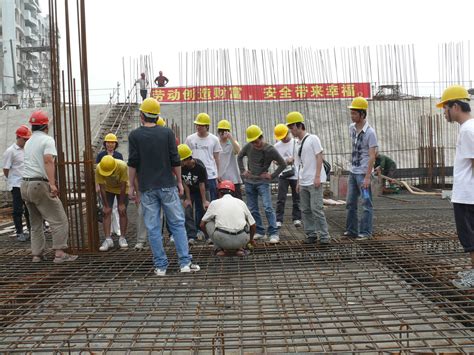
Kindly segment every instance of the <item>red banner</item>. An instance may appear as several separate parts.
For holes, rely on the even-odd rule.
[[[370,83],[327,83],[323,84],[297,84],[275,85],[246,85],[224,86],[215,86],[155,88],[151,89],[150,96],[161,102],[190,102],[213,101],[227,100],[250,101],[294,100],[342,99],[345,98],[353,98],[359,96],[370,98],[371,94]]]

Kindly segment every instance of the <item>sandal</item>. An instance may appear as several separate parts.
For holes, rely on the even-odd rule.
[[[78,257],[78,255],[72,255],[65,253],[64,252],[63,256],[59,257],[55,257],[53,261],[55,263],[59,263],[75,261]]]
[[[32,258],[32,263],[38,263],[44,261],[46,261],[47,260],[45,256],[43,255],[34,255]]]

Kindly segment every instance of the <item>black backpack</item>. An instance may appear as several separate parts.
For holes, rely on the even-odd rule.
[[[329,162],[323,159],[323,167],[325,171],[327,177],[327,181],[330,181],[331,165]],[[303,145],[306,139],[309,135],[308,133],[303,139],[301,143],[301,145],[298,152],[298,155],[301,161],[301,157]]]

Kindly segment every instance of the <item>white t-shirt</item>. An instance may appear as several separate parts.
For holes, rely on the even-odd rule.
[[[474,157],[474,117],[461,124],[457,141],[453,177],[453,185],[452,202],[466,204],[474,204],[474,170],[472,160]]]
[[[19,147],[15,142],[4,152],[3,159],[3,169],[8,169],[9,171],[7,181],[7,187],[10,192],[13,187],[20,187],[22,182],[24,161],[24,149]]]
[[[297,154],[299,147],[296,143],[296,139],[292,138],[287,142],[279,141],[274,145],[274,147],[286,162],[288,158],[295,158]],[[295,169],[295,175],[287,179],[294,179],[294,180],[298,179],[298,167],[295,163],[294,165]],[[292,165],[288,165],[289,168]]]
[[[242,200],[235,198],[228,194],[221,198],[211,202],[205,214],[202,219],[202,221],[207,222],[214,220],[216,228],[219,228],[229,232],[237,232],[243,230],[246,225],[252,225],[256,223],[246,204]]]
[[[35,131],[25,145],[24,149],[25,153],[24,160],[24,166],[23,177],[30,178],[34,178],[41,177],[46,179],[48,178],[45,170],[44,161],[44,155],[49,155],[57,156],[57,152],[54,139],[41,131]]]
[[[298,141],[296,149],[296,163],[299,168],[299,186],[310,186],[314,184],[314,179],[316,175],[316,155],[323,151],[320,140],[316,135],[306,134],[307,139],[303,138],[301,141]],[[322,163],[320,175],[320,181],[325,183],[326,179],[326,174]],[[299,150],[303,139],[304,141],[300,159],[298,155]]]
[[[192,151],[192,157],[199,159],[203,162],[206,168],[208,176],[208,179],[213,179],[217,178],[217,167],[216,162],[214,158],[214,153],[218,153],[222,151],[219,140],[215,135],[209,133],[207,137],[203,138],[199,137],[197,133],[194,133],[186,138],[185,143],[189,146]]]
[[[237,155],[233,151],[232,143],[229,138],[226,143],[221,144],[222,151],[219,155],[219,170],[221,173],[221,178],[224,180],[229,180],[236,184],[241,184],[242,182],[237,162]]]

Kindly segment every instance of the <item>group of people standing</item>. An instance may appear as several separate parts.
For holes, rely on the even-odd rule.
[[[323,208],[323,184],[328,177],[324,167],[323,147],[318,136],[307,132],[304,117],[300,112],[290,112],[286,117],[286,122],[276,126],[274,132],[277,142],[274,146],[266,142],[261,128],[253,124],[246,129],[247,144],[241,148],[233,136],[230,122],[222,119],[217,126],[217,136],[210,133],[211,119],[207,113],[199,113],[194,122],[196,129],[181,145],[160,116],[160,103],[152,98],[146,98],[140,106],[141,126],[129,134],[129,158],[126,164],[117,149],[118,141],[116,135],[108,134],[104,141],[104,151],[97,157],[96,180],[104,211],[104,240],[100,251],[108,251],[113,245],[111,224],[113,205],[117,205],[120,229],[119,246],[127,249],[126,231],[128,223],[126,209],[130,199],[139,205],[137,249],[142,249],[148,240],[151,247],[156,275],[166,276],[168,261],[163,244],[161,210],[176,248],[180,272],[197,272],[201,269],[193,260],[188,248],[201,238],[215,245],[217,255],[245,255],[245,247],[254,247],[255,240],[267,238],[270,244],[280,243],[279,231],[284,221],[284,208],[288,189],[291,188],[293,197],[292,220],[296,227],[303,226],[306,236],[305,243],[329,244],[331,239]],[[57,154],[54,141],[48,134],[49,119],[44,112],[35,111],[29,119],[33,133],[24,125],[16,130],[17,141],[4,154],[4,174],[8,180],[14,203],[13,214],[18,240],[25,240],[21,215],[28,210],[27,226],[31,233],[33,263],[44,260],[45,241],[42,221],[50,222],[55,253],[54,263],[59,263],[76,260],[78,256],[67,254],[68,220],[57,194],[54,159]],[[469,94],[464,87],[454,86],[446,89],[438,106],[443,108],[448,122],[461,123],[454,166],[453,203],[458,236],[466,252],[470,253],[473,269],[461,272],[453,283],[458,288],[470,288],[474,286],[474,122],[470,115]],[[367,121],[368,103],[366,99],[357,96],[349,106],[352,123],[348,128],[352,145],[351,166],[348,183],[346,229],[343,236],[359,240],[370,239],[373,234],[373,208],[371,182],[378,145],[376,133]],[[270,183],[278,179],[278,194],[275,214],[272,204]],[[259,210],[259,200],[263,204],[267,225],[265,229]],[[362,216],[358,218],[358,203],[362,198]],[[241,186],[245,189],[246,203],[242,201]],[[276,163],[276,169],[269,168]]]

